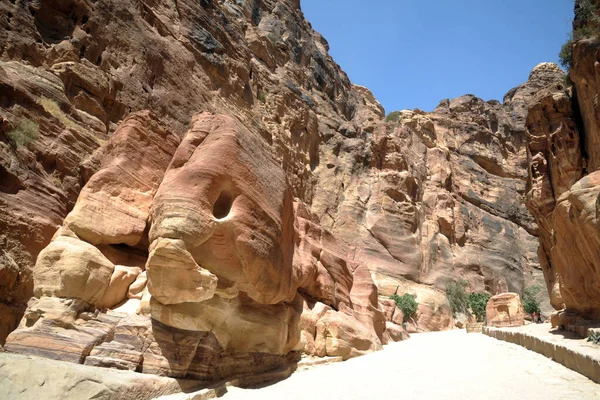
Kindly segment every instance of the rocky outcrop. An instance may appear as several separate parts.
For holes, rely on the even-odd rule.
[[[403,329],[390,326],[391,333],[384,337],[387,322],[378,304],[378,293],[367,267],[348,261],[344,249],[302,202],[293,202],[282,168],[276,163],[268,144],[231,118],[206,112],[196,116],[181,143],[148,112],[133,114],[118,128],[104,148],[100,168],[82,189],[79,199],[50,244],[40,254],[34,270],[35,291],[19,327],[8,336],[5,347],[7,351],[90,365],[208,381],[278,369],[297,360],[299,351],[322,356],[340,356],[345,359],[380,349],[383,342],[406,339]]]
[[[511,291],[521,293],[526,286],[543,284],[544,280],[537,254],[538,227],[524,204],[527,157],[525,118],[528,105],[538,91],[550,84],[563,81],[564,73],[554,64],[541,64],[533,70],[527,82],[507,93],[504,104],[493,101],[486,102],[471,95],[444,101],[430,114],[417,110],[392,113],[387,124],[375,126],[372,133],[346,127],[347,140],[324,144],[333,148],[325,153],[327,169],[321,167],[316,170],[320,182],[312,206],[324,225],[352,249],[353,259],[368,265],[382,295],[414,293],[420,305],[415,330],[439,330],[453,327],[452,317],[444,290],[451,281],[460,278],[469,280],[471,291],[486,291],[493,294]],[[552,310],[546,298],[543,308],[548,315]],[[362,143],[369,143],[368,151]]]
[[[521,302],[520,297],[517,293],[503,293],[491,297],[488,302],[486,308],[486,316],[487,326],[498,327],[516,327],[524,325],[524,316],[525,316]]]
[[[540,260],[553,307],[561,312],[561,316],[553,319],[559,325],[567,326],[574,325],[573,319],[593,321],[600,319],[600,291],[598,266],[600,262],[598,255],[597,199],[599,194],[598,123],[597,111],[598,81],[596,66],[598,59],[598,45],[594,39],[582,39],[573,44],[572,67],[569,74],[574,86],[566,89],[561,83],[549,85],[536,96],[529,110],[527,120],[530,175],[528,184],[527,205],[538,222],[540,229]],[[576,21],[574,26],[579,27],[580,21]]]
[[[508,92],[503,104],[469,95],[442,102],[433,112],[401,111],[385,123],[384,110],[367,88],[354,85],[329,55],[327,41],[304,20],[298,0],[163,2],[44,0],[32,3],[1,3],[0,51],[0,317],[7,350],[90,365],[207,381],[276,369],[296,361],[301,351],[314,355],[349,358],[380,349],[387,342],[405,339],[410,332],[450,329],[455,325],[444,288],[457,278],[470,280],[470,291],[515,292],[548,276],[548,254],[536,252],[538,235],[545,236],[523,204],[527,174],[526,109],[538,91],[562,80],[563,75],[553,63],[537,66],[526,83]],[[388,298],[393,294],[416,294],[417,314],[406,317]],[[577,167],[559,166],[565,177],[576,176]]]
[[[62,221],[73,207],[81,189],[99,167],[96,152],[129,113],[149,109],[159,116],[162,123],[180,137],[185,133],[192,117],[201,111],[219,111],[223,114],[234,115],[268,144],[290,183],[290,194],[310,204],[315,184],[312,174],[320,159],[319,143],[344,123],[358,117],[363,95],[351,85],[347,77],[327,54],[328,44],[303,18],[297,1],[253,1],[230,3],[180,1],[175,4],[160,1],[142,5],[132,2],[113,1],[94,4],[83,2],[45,0],[34,4],[3,2],[0,38],[1,136],[0,236],[2,283],[0,298],[4,334],[0,333],[0,342],[16,325],[33,291],[32,268],[40,251],[47,246]],[[23,123],[32,128],[35,141],[17,146],[8,138]],[[123,227],[131,237],[118,239],[131,243],[139,233],[139,214],[127,216],[137,227]],[[366,107],[359,117],[373,122],[379,119]],[[327,132],[319,129],[319,119],[328,121]],[[89,195],[100,200],[91,188]],[[115,231],[113,239],[122,233]]]
[[[129,371],[113,371],[74,364],[67,364],[52,360],[13,354],[3,354],[0,364],[0,397],[5,398],[17,398],[27,400],[34,400],[42,398],[60,398],[66,396],[72,399],[108,399],[116,397],[127,400],[150,399],[179,392],[183,390],[187,391],[196,389],[198,383],[191,381],[184,381],[171,378],[137,374]]]

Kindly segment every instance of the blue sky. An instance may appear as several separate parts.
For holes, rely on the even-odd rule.
[[[419,108],[426,111],[432,111],[442,99],[456,97],[470,92],[486,100],[495,99],[502,101],[502,96],[513,87],[527,80],[530,71],[540,62],[549,61],[557,62],[560,48],[567,38],[573,16],[573,0],[460,0],[456,1],[438,0],[423,1],[419,0],[301,0],[301,6],[306,18],[329,42],[331,55],[346,72],[354,83],[369,87],[388,112],[396,110]]]

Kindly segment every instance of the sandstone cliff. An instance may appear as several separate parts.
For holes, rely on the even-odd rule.
[[[599,57],[597,38],[576,40],[572,47],[572,60],[569,76],[574,85],[567,88],[560,84],[550,85],[536,95],[527,118],[529,165],[529,176],[527,204],[539,224],[540,232],[539,258],[543,269],[552,304],[556,309],[561,311],[553,321],[553,325],[563,325],[570,329],[578,330],[577,325],[584,326],[592,321],[600,319],[599,249],[597,215],[598,209],[600,154],[599,120],[597,111],[599,87],[597,68]],[[575,6],[576,16],[573,29],[581,29],[586,23],[583,16],[582,3],[578,1]]]
[[[469,95],[441,102],[434,112],[402,111],[386,123],[383,108],[366,88],[354,85],[328,54],[328,42],[305,21],[298,1],[126,1],[44,0],[0,4],[5,19],[0,20],[0,294],[0,341],[8,335],[6,350],[87,364],[211,381],[222,377],[277,368],[295,360],[300,352],[348,358],[378,349],[388,341],[406,339],[401,312],[386,298],[393,293],[416,293],[420,310],[407,324],[410,331],[451,329],[454,323],[443,287],[453,279],[467,278],[473,291],[522,292],[523,286],[543,281],[535,236],[545,237],[524,205],[527,165],[526,110],[538,91],[562,81],[564,74],[553,64],[538,65],[527,82],[507,93],[503,104]]]

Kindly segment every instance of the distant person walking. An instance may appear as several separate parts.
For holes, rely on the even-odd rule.
[[[532,314],[532,321],[535,323],[537,323],[537,313],[534,311]]]

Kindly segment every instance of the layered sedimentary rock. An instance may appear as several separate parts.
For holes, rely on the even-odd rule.
[[[531,105],[527,119],[530,176],[526,203],[540,226],[540,260],[553,306],[563,313],[552,320],[554,325],[570,326],[600,319],[600,299],[598,243],[597,201],[600,193],[599,178],[600,160],[598,156],[599,124],[596,110],[599,90],[596,67],[599,57],[597,42],[593,39],[582,39],[573,44],[572,66],[569,75],[574,87],[565,88],[561,83],[550,85],[538,94]],[[575,20],[574,27],[579,28],[582,22]]]
[[[499,327],[513,327],[522,326],[524,323],[524,316],[525,316],[521,302],[520,297],[517,293],[503,293],[491,297],[488,302],[486,308],[486,320],[488,326]]]
[[[313,205],[323,224],[352,249],[354,260],[365,263],[369,267],[381,293],[385,295],[409,293],[416,294],[419,307],[416,329],[437,330],[454,326],[444,287],[453,280],[460,278],[470,281],[470,291],[487,291],[493,294],[509,291],[522,292],[524,287],[544,282],[537,254],[537,226],[524,204],[527,158],[525,119],[528,105],[537,92],[550,84],[564,81],[564,73],[554,64],[541,64],[533,70],[527,82],[506,94],[504,104],[494,101],[486,102],[472,95],[444,101],[430,114],[416,110],[391,113],[389,123],[372,127],[346,126],[343,131],[344,138],[324,144],[331,149],[323,157],[326,168],[317,168],[319,183]],[[543,309],[548,315],[552,309],[545,299]]]
[[[300,351],[321,356],[340,356],[348,358],[380,349],[383,343],[407,338],[403,328],[386,319],[379,306],[377,289],[366,266],[347,261],[345,248],[325,229],[302,202],[293,202],[285,175],[266,142],[230,117],[205,112],[196,116],[181,142],[148,112],[140,112],[126,119],[102,150],[100,169],[88,181],[75,205],[49,245],[40,254],[34,270],[35,291],[19,327],[8,336],[5,347],[8,351],[97,366],[194,379],[208,382],[228,377],[274,370],[297,360]]]
[[[545,254],[538,263],[536,234],[543,235],[522,202],[525,191],[527,150],[524,124],[528,104],[539,90],[564,78],[556,66],[545,64],[535,69],[526,83],[510,91],[502,104],[468,95],[441,103],[433,112],[403,111],[385,123],[385,111],[368,89],[353,84],[329,55],[327,41],[304,20],[298,1],[122,1],[85,2],[44,0],[32,3],[1,3],[0,77],[0,342],[22,321],[6,342],[7,350],[93,365],[211,381],[227,376],[275,369],[294,361],[301,351],[320,356],[351,357],[380,349],[383,343],[406,338],[408,332],[451,329],[455,323],[443,288],[455,278],[469,279],[471,291],[515,292],[542,280],[540,268],[547,268]],[[393,294],[416,294],[418,313],[406,317],[388,298]],[[28,126],[37,133],[28,144],[11,139],[20,126]]]

